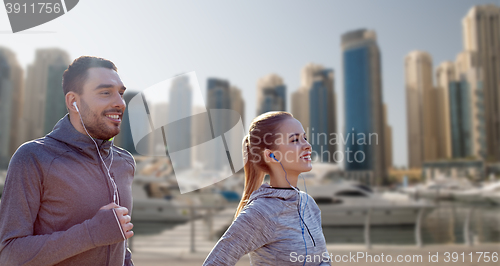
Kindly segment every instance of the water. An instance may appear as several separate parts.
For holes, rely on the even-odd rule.
[[[471,241],[478,243],[500,243],[500,208],[496,206],[482,205],[469,205],[450,202],[441,202],[437,207],[425,215],[422,222],[421,234],[423,244],[441,244],[464,243],[464,223],[469,210],[473,209],[470,221],[470,229]],[[415,244],[415,226],[372,226],[370,229],[370,240],[372,244]],[[323,227],[323,231],[327,243],[334,244],[345,243],[360,244],[364,243],[364,227]]]

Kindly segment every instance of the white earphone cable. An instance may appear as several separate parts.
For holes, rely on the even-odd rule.
[[[115,179],[111,177],[110,170],[114,159],[113,154],[113,150],[114,138],[112,139],[111,144],[110,150],[111,154],[111,161],[108,167],[106,165],[102,157],[97,144],[93,138],[90,135],[87,130],[85,126],[81,115],[75,102],[73,103],[79,115],[80,120],[84,129],[86,133],[89,137],[94,143],[96,147],[99,156],[104,166],[107,171],[107,174],[112,184],[113,188],[113,202],[119,206],[120,206],[120,202],[117,189],[117,186],[114,180]],[[127,247],[127,239],[125,235],[124,231],[118,218],[115,211],[113,209],[113,213],[118,224],[120,229],[120,231],[124,240],[124,251],[122,265],[124,265],[125,258]]]

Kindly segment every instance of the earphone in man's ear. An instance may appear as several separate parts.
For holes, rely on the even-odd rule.
[[[75,107],[77,112],[79,112],[79,110],[77,106],[76,102],[73,102],[73,106]]]

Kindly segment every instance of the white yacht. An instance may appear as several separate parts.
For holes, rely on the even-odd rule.
[[[134,180],[132,187],[133,204],[132,217],[133,221],[162,222],[183,222],[190,219],[190,215],[189,208],[182,207],[183,204],[173,198],[168,199],[164,198],[152,198],[148,196],[147,189],[148,183],[142,182],[139,180]]]
[[[412,225],[416,223],[419,212],[432,208],[432,205],[424,200],[414,200],[406,195],[394,192],[389,192],[377,193],[365,186],[358,183],[348,182],[341,182],[325,186],[308,188],[308,193],[314,198],[322,212],[322,224],[326,226],[360,226],[365,224],[367,214],[370,213],[370,224],[376,226],[399,225]]]
[[[478,188],[474,188],[462,191],[458,191],[453,193],[453,198],[456,200],[471,203],[484,203],[492,201],[495,202],[495,197],[500,191],[500,182],[496,182]]]
[[[132,216],[132,221],[157,222],[183,222],[196,217],[206,214],[208,210],[207,206],[210,207],[224,206],[227,202],[222,195],[215,193],[196,191],[185,194],[180,194],[176,179],[172,172],[172,168],[167,158],[146,158],[136,157],[137,166],[136,174],[133,181],[132,186],[133,205]],[[190,215],[192,210],[194,210],[194,214]]]
[[[490,202],[497,205],[500,205],[500,192],[498,191],[494,191],[496,192],[491,192],[485,193],[483,194],[483,198],[484,198]]]
[[[325,226],[360,226],[364,225],[368,214],[370,215],[369,221],[371,225],[377,226],[400,225],[410,225],[415,224],[420,211],[424,214],[426,210],[433,208],[433,205],[423,199],[417,200],[412,199],[407,195],[395,192],[375,192],[370,188],[357,182],[351,181],[334,181],[328,178],[332,171],[340,171],[337,166],[332,165],[329,171],[325,169],[329,166],[320,165],[317,171],[313,171],[317,165],[313,165],[313,170],[306,175],[307,193],[314,198],[320,209],[322,214],[322,224]],[[304,189],[300,184],[303,182],[299,180],[299,188]]]
[[[402,192],[410,195],[416,198],[424,198],[436,200],[450,200],[454,198],[454,194],[458,192],[462,192],[473,188],[472,184],[468,180],[464,178],[453,178],[439,177],[434,180],[427,183],[401,189]]]

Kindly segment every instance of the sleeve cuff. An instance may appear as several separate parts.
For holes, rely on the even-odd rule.
[[[93,243],[96,247],[114,244],[124,240],[122,229],[117,220],[113,209],[109,209],[107,210],[99,210],[93,218],[89,220],[85,221],[90,236]]]

